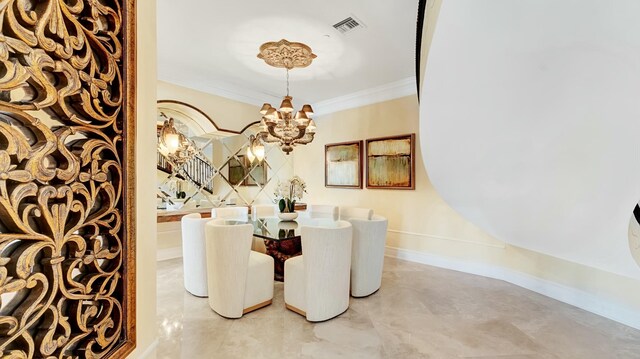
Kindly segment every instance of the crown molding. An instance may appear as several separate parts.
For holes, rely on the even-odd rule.
[[[324,115],[340,111],[359,107],[416,94],[416,83],[415,77],[409,77],[404,79],[379,86],[374,87],[322,101],[316,102],[303,101],[303,103],[311,103],[314,109],[315,116]],[[274,95],[229,84],[218,83],[219,86],[213,86],[208,83],[187,83],[178,79],[167,78],[163,77],[158,79],[161,81],[219,96],[225,98],[253,105],[260,106],[265,102],[278,104],[283,98]]]
[[[199,82],[195,83],[190,81],[181,81],[180,79],[166,78],[158,78],[161,81],[187,88],[199,91],[232,100],[252,105],[261,106],[264,102],[274,103],[278,103],[283,99],[280,97],[247,88],[243,88],[229,84],[217,83],[223,87],[221,87]]]
[[[359,107],[403,97],[417,94],[416,89],[416,82],[415,77],[409,77],[404,79],[383,85],[359,91],[349,94],[318,102],[313,104],[315,115],[324,115],[340,111]]]

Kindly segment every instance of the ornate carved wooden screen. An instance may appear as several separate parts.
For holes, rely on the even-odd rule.
[[[0,0],[0,325],[0,349],[3,358],[80,358],[123,357],[135,347],[135,298],[133,198],[134,87],[135,75],[133,0]]]

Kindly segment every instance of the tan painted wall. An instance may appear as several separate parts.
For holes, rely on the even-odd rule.
[[[136,309],[137,343],[136,349],[129,358],[156,358],[155,349],[151,348],[157,336],[156,321],[156,255],[156,239],[155,194],[154,188],[147,184],[155,182],[155,132],[156,112],[155,108],[156,98],[156,63],[156,1],[137,1],[137,89],[136,152],[136,224],[137,228],[136,251],[137,304]]]
[[[324,187],[324,144],[401,134],[414,133],[418,136],[418,106],[415,96],[402,98],[327,115],[317,118],[318,129],[314,141],[306,146],[298,146],[293,152],[295,156],[294,167],[295,173],[301,176],[307,183],[309,192],[305,202],[339,203],[348,206],[358,205],[374,208],[376,212],[389,218],[389,229],[441,236],[463,238],[484,244],[502,245],[502,243],[490,237],[474,226],[461,218],[447,205],[440,198],[429,183],[418,146],[416,146],[416,191],[396,190],[369,190],[337,189]],[[389,244],[403,244],[393,242]]]
[[[604,299],[610,300],[640,312],[640,282],[635,280],[509,245],[493,238],[460,216],[438,195],[428,179],[420,151],[420,146],[416,146],[416,191],[397,190],[339,189],[324,187],[324,144],[333,143],[409,133],[415,133],[419,137],[417,100],[412,96],[322,116],[317,119],[318,131],[313,143],[295,148],[294,172],[307,182],[308,192],[304,202],[367,207],[389,218],[388,246],[472,264],[496,266],[577,289]]]
[[[199,91],[162,81],[157,81],[157,94],[158,100],[176,100],[184,102],[194,106],[209,115],[216,125],[222,128],[230,130],[239,131],[250,123],[260,120],[259,106],[248,104]]]

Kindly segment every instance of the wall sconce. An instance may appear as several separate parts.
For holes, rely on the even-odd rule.
[[[183,134],[176,129],[173,118],[169,118],[163,113],[160,115],[166,118],[159,132],[157,148],[160,153],[179,166],[191,160],[196,155],[199,150],[193,142]]]
[[[258,162],[262,162],[265,157],[265,148],[258,138],[253,135],[251,135],[249,139],[249,146],[247,147],[247,151],[246,155],[250,162],[252,162],[257,158]]]
[[[170,133],[166,135],[165,140],[165,144],[167,149],[169,153],[173,154],[177,151],[180,146],[180,139],[178,134],[172,133]]]

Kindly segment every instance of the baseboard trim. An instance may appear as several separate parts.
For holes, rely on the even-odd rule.
[[[156,350],[159,343],[159,338],[156,338],[145,350],[144,352],[140,354],[139,359],[146,359],[152,353]]]
[[[507,246],[504,244],[500,244],[486,243],[482,242],[463,239],[438,235],[429,234],[413,232],[406,231],[393,229],[388,229],[388,233],[395,233],[405,235],[422,237],[434,239],[450,241],[481,246],[504,249]]]
[[[168,260],[176,258],[181,258],[182,256],[182,247],[180,246],[176,246],[178,247],[174,247],[159,249],[157,251],[157,261],[161,261]]]
[[[443,257],[421,252],[386,246],[385,251],[385,256],[433,266],[487,277],[502,280],[590,312],[640,330],[640,312],[610,300],[605,299],[578,289],[540,278],[524,273],[497,266],[471,262],[450,258]]]

